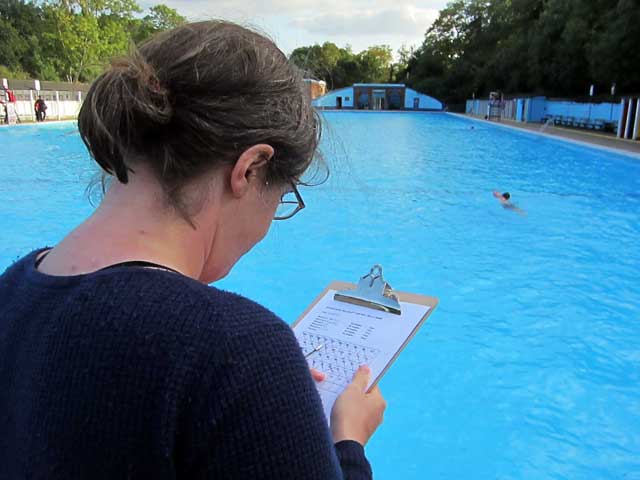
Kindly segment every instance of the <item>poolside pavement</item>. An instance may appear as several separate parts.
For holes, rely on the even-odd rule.
[[[608,133],[583,130],[559,126],[548,126],[543,129],[543,125],[539,123],[529,123],[519,122],[503,119],[499,121],[489,121],[493,124],[497,124],[528,131],[535,133],[539,133],[562,138],[572,141],[581,142],[604,148],[621,151],[621,153],[630,153],[640,158],[640,141],[617,138],[613,133]],[[466,114],[462,116],[485,122],[490,122],[482,117]]]

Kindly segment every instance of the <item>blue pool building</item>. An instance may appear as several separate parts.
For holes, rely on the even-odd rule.
[[[334,90],[313,100],[311,104],[320,109],[345,109],[368,110],[406,110],[439,111],[443,110],[443,103],[432,97],[407,87],[403,84],[369,83],[357,83],[352,86]]]
[[[579,101],[568,99],[553,99],[542,96],[533,97],[517,97],[509,98],[467,99],[465,113],[486,118],[492,120],[511,120],[516,122],[533,123],[549,123],[553,125],[586,129],[609,131],[624,139],[640,141],[640,97],[636,96],[622,98],[617,101]]]

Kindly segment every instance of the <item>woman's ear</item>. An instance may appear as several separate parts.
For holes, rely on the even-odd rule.
[[[252,182],[260,178],[259,172],[264,169],[274,154],[274,148],[267,144],[257,144],[244,151],[237,160],[231,172],[230,181],[230,186],[232,194],[236,197],[242,197],[248,190]]]

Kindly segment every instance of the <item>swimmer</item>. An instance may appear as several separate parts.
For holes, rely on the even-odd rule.
[[[499,200],[503,208],[514,211],[519,214],[524,216],[527,213],[521,209],[514,204],[510,200],[511,196],[509,192],[505,192],[501,194],[501,193],[497,191],[493,191],[493,196]]]

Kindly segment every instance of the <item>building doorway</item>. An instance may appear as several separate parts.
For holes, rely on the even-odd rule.
[[[419,100],[421,100],[417,97],[416,96],[413,100],[413,109],[415,110],[419,110]]]
[[[338,96],[336,99],[336,108],[338,109],[342,109],[342,97]]]
[[[373,101],[373,110],[385,110],[385,105],[386,91],[383,89],[375,89],[372,91]]]

